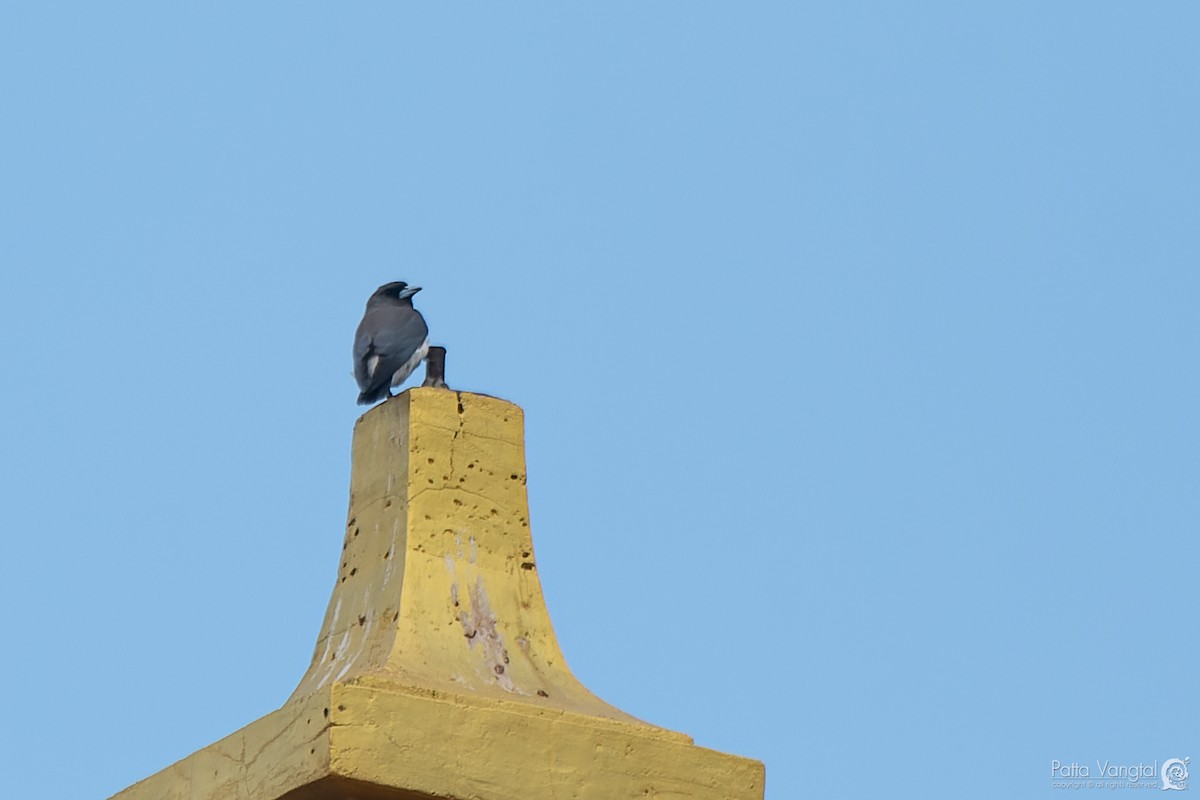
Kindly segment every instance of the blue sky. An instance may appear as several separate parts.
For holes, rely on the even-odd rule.
[[[0,796],[105,797],[280,706],[306,668],[334,577],[346,505],[354,397],[349,345],[367,294],[389,279],[413,282],[454,386],[512,399],[526,409],[531,519],[549,609],[571,668],[599,696],[637,716],[767,764],[767,797],[1053,797],[1051,761],[1141,763],[1199,755],[1195,682],[1200,459],[1196,365],[1200,251],[1200,11],[1195,3],[1065,2],[452,4],[37,3],[0,8],[0,198],[3,536],[1,598],[11,617],[1,668],[12,735],[0,753]]]

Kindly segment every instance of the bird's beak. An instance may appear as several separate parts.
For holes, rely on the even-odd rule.
[[[406,299],[411,297],[421,290],[421,287],[407,287],[398,294],[398,299]]]

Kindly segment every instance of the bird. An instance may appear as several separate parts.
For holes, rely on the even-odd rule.
[[[391,396],[391,388],[400,385],[426,357],[429,349],[428,327],[420,312],[413,307],[412,297],[422,289],[399,281],[383,284],[368,299],[363,317],[356,331],[353,351],[355,376],[360,392],[357,401],[359,405],[368,405]]]

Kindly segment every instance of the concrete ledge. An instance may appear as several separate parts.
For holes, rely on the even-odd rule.
[[[263,800],[279,798],[298,788],[309,785],[330,774],[331,755],[330,726],[323,712],[329,705],[329,691],[292,702],[232,734],[120,792],[112,800]]]
[[[334,687],[331,737],[331,768],[336,775],[376,785],[395,786],[398,773],[404,776],[403,788],[440,797],[526,800],[678,797],[740,799],[762,798],[764,781],[761,763],[704,749],[648,726],[597,724],[590,718],[576,714],[526,713],[506,703],[468,704],[352,685]]]

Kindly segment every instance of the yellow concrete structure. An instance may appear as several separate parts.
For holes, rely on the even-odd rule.
[[[367,411],[355,425],[349,518],[335,587],[309,669],[285,706],[114,796],[120,800],[399,800],[406,797],[502,800],[697,798],[704,800],[756,800],[763,797],[764,771],[760,762],[696,747],[688,736],[642,722],[596,698],[571,675],[561,654],[544,603],[531,539],[525,481],[523,414],[519,407],[496,398],[444,389],[411,389]]]

